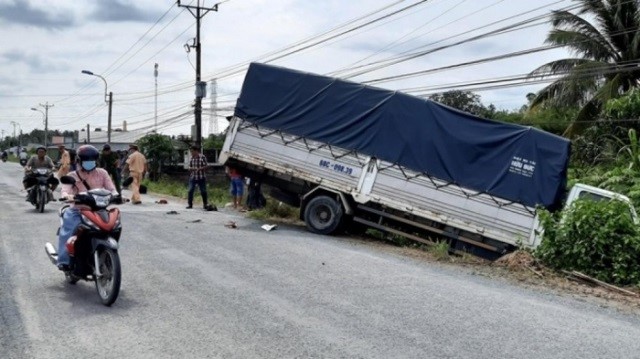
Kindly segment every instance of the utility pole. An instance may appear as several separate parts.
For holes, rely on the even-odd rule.
[[[16,135],[16,128],[17,122],[13,121],[10,122],[13,127],[13,136],[15,139]]]
[[[196,37],[193,45],[185,45],[185,49],[196,48],[196,86],[195,109],[194,109],[196,133],[195,137],[195,146],[201,149],[202,127],[202,97],[206,96],[206,82],[201,82],[201,55],[200,28],[201,18],[205,16],[210,11],[218,11],[218,4],[214,4],[211,8],[200,7],[200,0],[197,0],[197,6],[187,5],[181,5],[180,0],[177,1],[178,6],[187,8],[192,15],[196,18]]]
[[[48,109],[52,107],[54,107],[54,105],[52,103],[51,105],[47,103],[45,104],[39,104],[40,106],[45,108],[45,119],[44,126],[45,124],[44,141],[44,146],[46,149],[47,145],[48,127]]]
[[[112,122],[112,97],[113,93],[109,91],[108,108],[108,119],[107,138],[107,143],[110,144],[111,142]]]
[[[159,67],[158,63],[155,63],[154,67],[155,87],[155,110],[154,117],[155,121],[154,126],[154,130],[157,134],[157,107],[158,101],[157,103],[158,89],[158,80],[157,82],[158,74],[158,67]]]
[[[210,105],[212,110],[210,119],[209,128],[209,134],[218,134],[218,124],[217,120],[218,116],[217,109],[217,81],[215,78],[211,80],[211,92],[210,99],[211,97]]]

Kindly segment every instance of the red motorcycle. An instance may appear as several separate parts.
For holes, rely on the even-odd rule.
[[[74,235],[65,244],[71,259],[68,271],[64,271],[66,279],[69,283],[74,284],[80,280],[94,281],[98,295],[104,305],[109,306],[115,302],[119,294],[121,281],[121,267],[118,252],[121,229],[120,210],[116,208],[109,208],[109,205],[119,202],[119,196],[115,196],[109,191],[105,189],[93,189],[76,195],[73,200],[81,214],[82,220]],[[47,241],[45,248],[48,256],[54,265],[57,265],[57,253],[53,245]],[[60,179],[63,184],[75,184],[74,177],[64,176]],[[68,204],[60,209],[61,226],[64,212],[69,209]]]

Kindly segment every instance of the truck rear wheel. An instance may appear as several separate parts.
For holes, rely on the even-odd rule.
[[[304,217],[307,228],[313,233],[324,234],[330,234],[336,231],[340,224],[343,216],[343,210],[341,205],[335,200],[327,196],[319,196],[310,200],[310,202],[305,206]]]

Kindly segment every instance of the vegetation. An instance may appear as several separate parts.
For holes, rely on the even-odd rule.
[[[185,182],[178,181],[162,175],[157,181],[152,181],[145,179],[142,183],[152,192],[159,193],[184,199],[186,199],[188,194],[188,184]],[[230,199],[227,185],[212,186],[210,183],[207,187],[208,201],[211,204],[221,207],[225,205]],[[197,191],[194,197],[194,206],[202,205],[202,200]]]
[[[553,28],[546,40],[548,44],[564,47],[575,53],[578,57],[552,61],[535,69],[529,76],[538,78],[556,75],[562,76],[539,92],[532,103],[532,107],[558,107],[575,106],[581,108],[574,120],[565,132],[569,136],[578,135],[599,117],[601,109],[605,103],[638,86],[640,75],[637,63],[640,58],[640,14],[638,2],[625,0],[579,0],[581,8],[577,15],[567,11],[554,11],[552,20]],[[594,22],[589,22],[590,17]]]
[[[170,136],[153,133],[145,136],[137,140],[136,143],[139,147],[140,151],[144,154],[148,161],[149,172],[151,180],[155,180],[160,178],[161,169],[163,165],[167,164],[171,161],[174,154],[174,148]]]
[[[267,197],[265,208],[254,210],[250,212],[249,217],[256,219],[263,220],[275,220],[282,221],[280,220],[294,221],[298,219],[299,215],[299,209],[288,205],[276,200]]]
[[[565,213],[553,215],[547,212],[542,212],[542,223],[545,229],[544,239],[536,251],[536,255],[546,264],[553,268],[579,271],[603,281],[623,285],[640,285],[640,230],[638,226],[633,220],[627,204],[621,201],[596,202],[591,200],[577,200]]]

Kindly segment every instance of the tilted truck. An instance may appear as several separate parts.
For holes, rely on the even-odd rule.
[[[427,244],[446,239],[452,251],[467,252],[493,259],[520,246],[536,247],[540,241],[536,208],[560,209],[564,197],[571,141],[535,128],[486,120],[422,98],[342,80],[253,62],[249,68],[229,126],[219,161],[236,167],[246,176],[277,189],[272,194],[278,199],[300,208],[300,216],[310,231],[321,234],[332,234],[346,229],[353,232],[374,228]],[[589,186],[576,185],[570,199],[588,194],[592,197],[629,199],[621,195]]]

